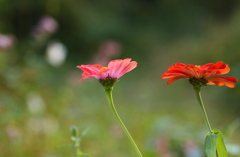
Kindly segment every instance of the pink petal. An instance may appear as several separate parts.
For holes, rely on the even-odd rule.
[[[119,72],[118,78],[122,76],[126,73],[132,70],[137,67],[137,62],[133,61],[131,62],[123,69],[121,69],[123,70]]]
[[[82,66],[78,66],[76,67],[82,70],[87,73],[91,74],[96,73],[97,73],[101,70],[100,69],[104,68],[100,65],[80,65]]]
[[[97,78],[95,79],[100,79],[104,72],[105,74],[109,69],[100,70],[103,68],[101,65],[80,65],[82,66],[78,66],[76,67],[84,71],[82,75],[84,77],[79,80],[80,81],[81,81],[87,78],[92,77]]]
[[[115,60],[111,61],[108,65],[109,71],[109,77],[115,78],[119,78],[125,74],[126,73],[132,70],[137,66],[137,62],[134,61],[130,62],[132,60],[129,58],[122,60]]]

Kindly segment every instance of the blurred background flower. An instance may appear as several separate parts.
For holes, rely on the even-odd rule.
[[[84,82],[77,82],[82,73],[75,66],[83,64],[97,64],[106,65],[110,60],[115,59],[131,58],[138,63],[138,67],[121,80],[114,88],[115,104],[118,111],[144,156],[153,157],[162,155],[177,157],[204,157],[203,148],[204,137],[207,131],[191,85],[185,80],[181,80],[168,87],[165,80],[160,79],[160,75],[164,73],[168,67],[177,62],[188,64],[199,65],[221,61],[230,65],[231,69],[229,75],[240,79],[240,44],[240,1],[236,0],[186,0],[182,1],[174,0],[170,1],[158,0],[128,0],[116,1],[104,0],[100,1],[74,0],[26,0],[22,1],[16,0],[0,0],[0,130],[0,148],[1,156],[38,157],[53,157],[75,156],[74,150],[66,145],[71,144],[69,127],[74,124],[82,131],[89,127],[89,130],[81,144],[83,151],[98,157],[126,157],[135,155],[127,139],[120,130],[112,116],[103,91],[101,85],[93,79],[89,79]],[[240,86],[238,81],[236,88],[232,89],[225,87],[207,86],[203,89],[202,94],[212,127],[224,131],[225,138],[229,149],[230,157],[239,157],[240,136],[239,131],[239,121],[236,121],[238,127],[231,127],[232,122],[239,117]]]
[[[104,41],[100,44],[99,49],[97,53],[94,58],[94,61],[92,61],[96,64],[104,65],[107,66],[107,65],[112,59],[113,58],[119,57],[121,53],[121,47],[120,43],[117,42],[112,40],[107,40],[109,41]]]
[[[39,94],[31,92],[32,93],[27,94],[26,97],[27,100],[26,101],[29,111],[33,114],[40,114],[44,113],[46,106],[45,108],[45,103],[44,101]]]
[[[64,62],[66,58],[67,53],[67,49],[66,48],[62,43],[58,42],[52,42],[47,46],[46,57],[46,58],[49,63],[50,64],[55,67],[57,67],[61,66]]]
[[[46,35],[55,33],[56,32],[58,28],[58,24],[55,19],[49,16],[44,16],[39,20],[38,24],[33,27],[32,31],[32,35],[36,38]]]
[[[2,49],[6,49],[12,46],[13,46],[13,45],[15,42],[15,37],[12,35],[6,35],[0,34],[0,51]]]

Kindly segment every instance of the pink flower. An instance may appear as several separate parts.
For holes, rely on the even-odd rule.
[[[40,20],[37,25],[33,27],[32,34],[35,37],[39,37],[43,35],[48,35],[52,34],[56,32],[58,28],[58,24],[56,20],[53,18],[49,16],[43,16]]]
[[[6,49],[14,45],[14,44],[16,40],[14,36],[10,34],[8,35],[6,35],[0,34],[0,49]]]
[[[84,65],[78,66],[76,67],[84,71],[82,75],[83,77],[78,81],[81,81],[90,77],[93,77],[99,80],[112,79],[118,79],[126,73],[132,70],[137,67],[137,62],[135,61],[131,61],[131,58],[127,58],[122,60],[121,59],[113,60],[109,62],[108,67],[104,67],[100,65]]]

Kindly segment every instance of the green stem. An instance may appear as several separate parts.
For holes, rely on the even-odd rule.
[[[105,93],[106,93],[109,104],[112,111],[117,120],[126,134],[134,147],[139,157],[142,157],[142,155],[137,146],[132,137],[128,131],[126,127],[119,116],[114,105],[112,95],[112,89],[105,89]]]
[[[81,150],[78,148],[76,151],[76,153],[77,157],[81,157],[80,153],[81,155]]]
[[[212,132],[213,134],[213,132],[210,125],[206,111],[202,100],[200,92],[201,90],[201,88],[194,88],[196,93],[196,96],[201,108],[204,119],[207,126],[211,134]]]
[[[81,151],[80,150],[78,141],[76,139],[75,144],[76,145],[74,145],[76,149],[76,157],[81,157],[79,155]]]

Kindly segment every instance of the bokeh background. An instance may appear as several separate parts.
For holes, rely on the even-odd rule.
[[[160,77],[171,65],[178,62],[197,65],[222,61],[230,65],[232,71],[227,75],[240,78],[240,1],[236,0],[126,0],[23,0],[0,0],[0,157],[75,157],[75,149],[70,146],[75,143],[71,140],[70,126],[76,125],[81,133],[88,130],[81,142],[81,150],[95,157],[127,157],[136,156],[135,151],[115,119],[108,105],[106,97],[100,84],[93,78],[78,82],[81,77],[81,70],[76,68],[77,65],[86,64],[100,64],[106,66],[111,59],[118,59],[131,58],[138,62],[138,67],[131,72],[122,77],[115,87],[113,93],[115,104],[118,111],[144,156],[149,157],[204,157],[203,147],[205,135],[207,131],[200,109],[191,86],[186,79],[178,81],[169,86]],[[234,90],[227,87],[207,86],[203,88],[202,95],[212,127],[220,129],[224,134],[225,139],[231,157],[240,157],[239,115],[240,111],[240,84],[236,82],[237,86]]]

